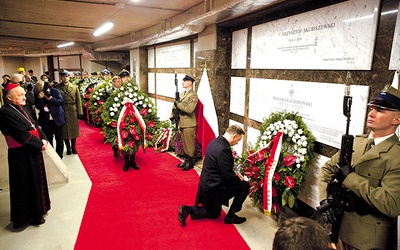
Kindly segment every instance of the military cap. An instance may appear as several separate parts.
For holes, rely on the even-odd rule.
[[[110,74],[110,71],[107,69],[105,69],[101,71],[102,76],[103,75],[106,74]]]
[[[97,72],[95,71],[90,74],[93,76],[97,76]]]
[[[389,85],[387,85],[378,95],[374,100],[369,103],[368,102],[368,106],[374,106],[382,109],[394,111],[400,111],[400,91],[394,88]]]
[[[61,75],[59,76],[69,76],[70,74],[67,70],[63,70],[62,71],[61,70],[59,74]]]
[[[127,76],[131,75],[130,74],[129,71],[128,71],[125,69],[124,69],[120,72],[119,72],[118,76],[122,77]]]
[[[81,72],[77,71],[76,70],[75,75],[81,75]]]
[[[184,81],[187,80],[191,81],[192,83],[196,81],[191,77],[187,75],[185,75],[185,77],[183,79]]]

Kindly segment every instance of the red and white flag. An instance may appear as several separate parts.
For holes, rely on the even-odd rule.
[[[395,70],[394,76],[391,86],[395,88],[395,89],[399,89],[399,77],[398,70]],[[398,135],[400,138],[400,129],[399,126],[396,130],[397,137]]]
[[[202,146],[202,156],[204,157],[206,149],[210,141],[216,138],[219,134],[218,123],[217,116],[213,99],[211,91],[208,76],[205,68],[198,88],[197,94],[199,102],[198,102],[196,110],[197,128],[196,137]]]

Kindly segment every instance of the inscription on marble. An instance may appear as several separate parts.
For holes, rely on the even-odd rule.
[[[159,47],[156,48],[156,67],[159,68],[190,68],[190,44],[187,40],[185,43],[181,44],[173,45],[171,46]]]
[[[267,118],[270,113],[284,110],[295,112],[302,116],[304,121],[315,137],[317,141],[338,148],[340,147],[341,137],[345,132],[346,126],[346,117],[342,114],[344,90],[344,85],[340,84],[308,82],[262,79],[251,78],[250,81],[249,118],[262,122],[263,118]],[[350,134],[357,135],[363,133],[367,108],[366,106],[369,92],[369,86],[351,85],[351,96],[353,96],[350,130]]]
[[[255,26],[252,29],[251,69],[310,69],[367,70],[371,69],[379,13],[377,12],[379,5],[379,0],[357,0],[348,1],[309,12],[270,22]]]

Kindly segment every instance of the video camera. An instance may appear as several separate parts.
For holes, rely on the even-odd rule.
[[[50,83],[49,81],[45,81],[44,84],[43,93],[44,93],[46,97],[50,97],[52,96],[50,88],[51,88]]]

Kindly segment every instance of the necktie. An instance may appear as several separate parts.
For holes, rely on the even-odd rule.
[[[374,139],[368,139],[368,140],[364,153],[371,149],[374,145]]]

